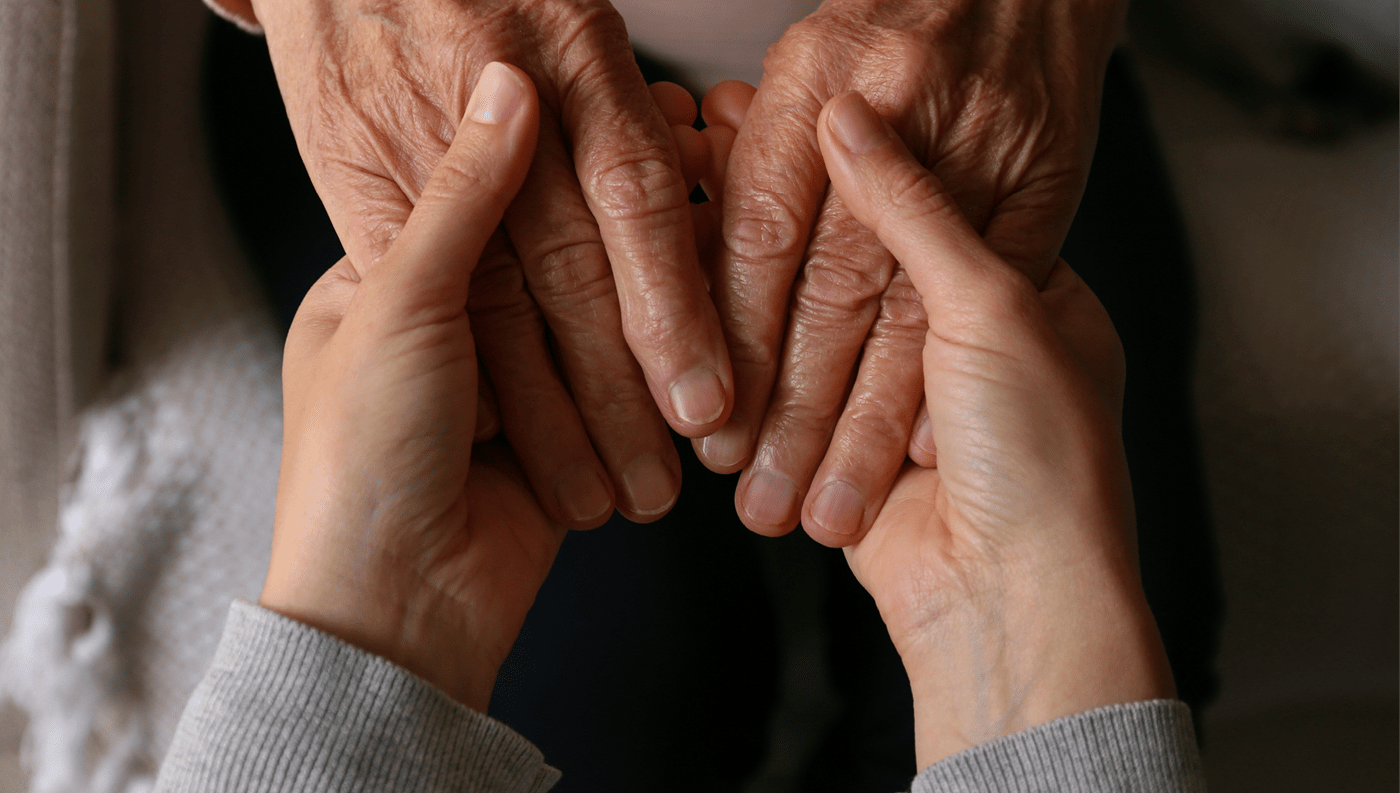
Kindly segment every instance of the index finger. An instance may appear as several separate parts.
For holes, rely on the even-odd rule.
[[[778,369],[792,283],[801,263],[825,193],[827,179],[816,140],[814,125],[821,108],[821,99],[799,86],[765,78],[744,117],[728,162],[723,200],[722,243],[715,275],[714,298],[723,323],[735,374],[735,403],[733,415],[722,429],[705,439],[697,450],[702,460],[715,471],[732,471],[744,466],[750,459]]]
[[[625,339],[644,371],[651,394],[672,428],[689,437],[703,436],[718,428],[729,413],[733,390],[729,360],[718,316],[706,290],[698,262],[689,195],[671,132],[632,59],[630,46],[619,21],[618,25],[594,24],[581,33],[589,51],[623,53],[627,67],[604,61],[577,77],[562,101],[561,117],[572,141],[572,153],[583,193],[601,234],[615,276]]]

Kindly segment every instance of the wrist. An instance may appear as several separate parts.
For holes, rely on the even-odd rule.
[[[373,569],[330,555],[297,554],[297,558],[320,558],[317,564],[288,563],[275,552],[258,605],[338,638],[365,651],[389,660],[436,686],[454,700],[485,714],[504,651],[485,651],[500,643],[472,640],[481,625],[462,625],[458,611],[444,605],[441,593],[405,584],[396,570]]]
[[[1037,570],[1024,568],[1004,571],[1005,586],[949,610],[915,636],[896,643],[910,678],[914,702],[917,758],[919,769],[973,746],[1083,711],[1119,703],[1176,697],[1169,666],[1133,565],[1101,560],[1079,566]]]

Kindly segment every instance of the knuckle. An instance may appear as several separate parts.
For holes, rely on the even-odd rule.
[[[688,210],[689,198],[677,168],[673,166],[670,152],[659,148],[648,149],[619,157],[595,171],[587,181],[587,193],[596,213],[613,220],[627,221],[674,214],[683,209]]]
[[[795,290],[793,313],[826,324],[842,327],[849,325],[854,317],[867,316],[888,285],[888,268],[881,262],[872,267],[862,256],[866,251],[858,249],[851,252],[828,251],[809,260],[804,267]]]
[[[898,449],[902,455],[907,445],[911,429],[911,418],[905,416],[899,396],[884,389],[878,391],[866,390],[853,393],[850,398],[839,430],[845,443],[861,449]]]
[[[419,199],[419,203],[430,200],[449,200],[463,195],[500,192],[500,169],[495,161],[474,148],[463,153],[451,152],[439,162]]]
[[[778,260],[795,260],[800,258],[804,252],[806,237],[799,214],[795,209],[776,197],[769,197],[757,210],[735,217],[726,224],[725,245],[734,256],[742,262],[763,263]]]
[[[927,317],[922,298],[905,271],[901,267],[881,296],[880,312],[876,322],[876,328],[886,335],[896,335],[912,338],[916,343],[920,343],[927,328]]]
[[[961,210],[949,192],[944,189],[931,172],[906,161],[883,176],[886,200],[892,211],[890,215],[899,223],[939,221],[951,214],[960,214]]]
[[[545,311],[563,310],[574,305],[590,303],[614,294],[615,288],[603,243],[596,239],[575,239],[554,241],[540,251],[537,260],[527,273],[530,288]]]

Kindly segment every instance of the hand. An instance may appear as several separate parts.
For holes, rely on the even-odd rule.
[[[751,529],[771,536],[789,531],[799,522],[818,541],[835,547],[856,542],[870,526],[905,458],[922,399],[917,359],[926,326],[922,306],[908,276],[870,233],[853,220],[841,197],[829,192],[814,128],[823,103],[845,90],[862,91],[938,176],[991,248],[1037,283],[1044,282],[1075,210],[1091,160],[1102,76],[1124,12],[1121,0],[1066,3],[1047,0],[966,0],[881,3],[874,0],[830,0],[770,49],[761,85],[734,144],[724,199],[723,243],[714,291],[734,366],[735,408],[726,427],[696,444],[701,459],[715,471],[746,469],[735,494],[739,515]]]
[[[498,64],[487,66],[448,151],[425,186],[403,231],[384,256],[366,263],[344,258],[312,287],[291,325],[284,360],[284,446],[271,562],[261,604],[396,662],[484,713],[496,674],[516,637],[566,531],[543,511],[508,447],[500,443],[473,448],[478,367],[471,322],[466,311],[474,268],[529,167],[539,123],[538,101],[527,77],[518,69]]]
[[[1086,285],[1060,260],[1039,287],[984,243],[943,184],[916,161],[893,128],[881,120],[859,94],[849,93],[829,102],[818,125],[818,137],[836,194],[907,270],[929,317],[922,352],[930,445],[902,470],[866,537],[844,549],[853,572],[874,598],[910,676],[915,702],[916,744],[920,768],[970,746],[1096,706],[1174,696],[1169,667],[1138,579],[1131,494],[1118,426],[1123,386],[1122,350],[1108,316]]]
[[[518,63],[540,88],[542,121],[538,149],[525,184],[505,216],[506,236],[493,243],[493,266],[474,290],[482,360],[502,413],[502,428],[551,517],[577,529],[600,524],[616,506],[632,520],[655,520],[671,508],[679,489],[680,467],[666,425],[692,437],[720,427],[731,404],[732,380],[721,329],[698,268],[685,179],[667,121],[638,72],[622,20],[605,0],[418,0],[398,2],[319,0],[292,3],[257,0],[253,5],[267,38],[293,129],[309,171],[353,262],[370,264],[386,254],[445,149],[476,74],[491,59]],[[548,427],[522,419],[526,416],[557,416]]]

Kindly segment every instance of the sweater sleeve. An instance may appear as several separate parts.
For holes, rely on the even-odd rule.
[[[1181,701],[1157,700],[1114,705],[1077,714],[971,748],[927,767],[913,780],[912,793],[1206,793],[1204,774],[1197,748],[1189,708]]]
[[[560,773],[544,763],[541,752],[511,729],[450,699],[434,686],[393,664],[310,627],[240,600],[233,604],[211,667],[188,702],[154,788],[158,793],[240,791],[250,792],[408,790],[483,793],[542,793],[557,783]]]

